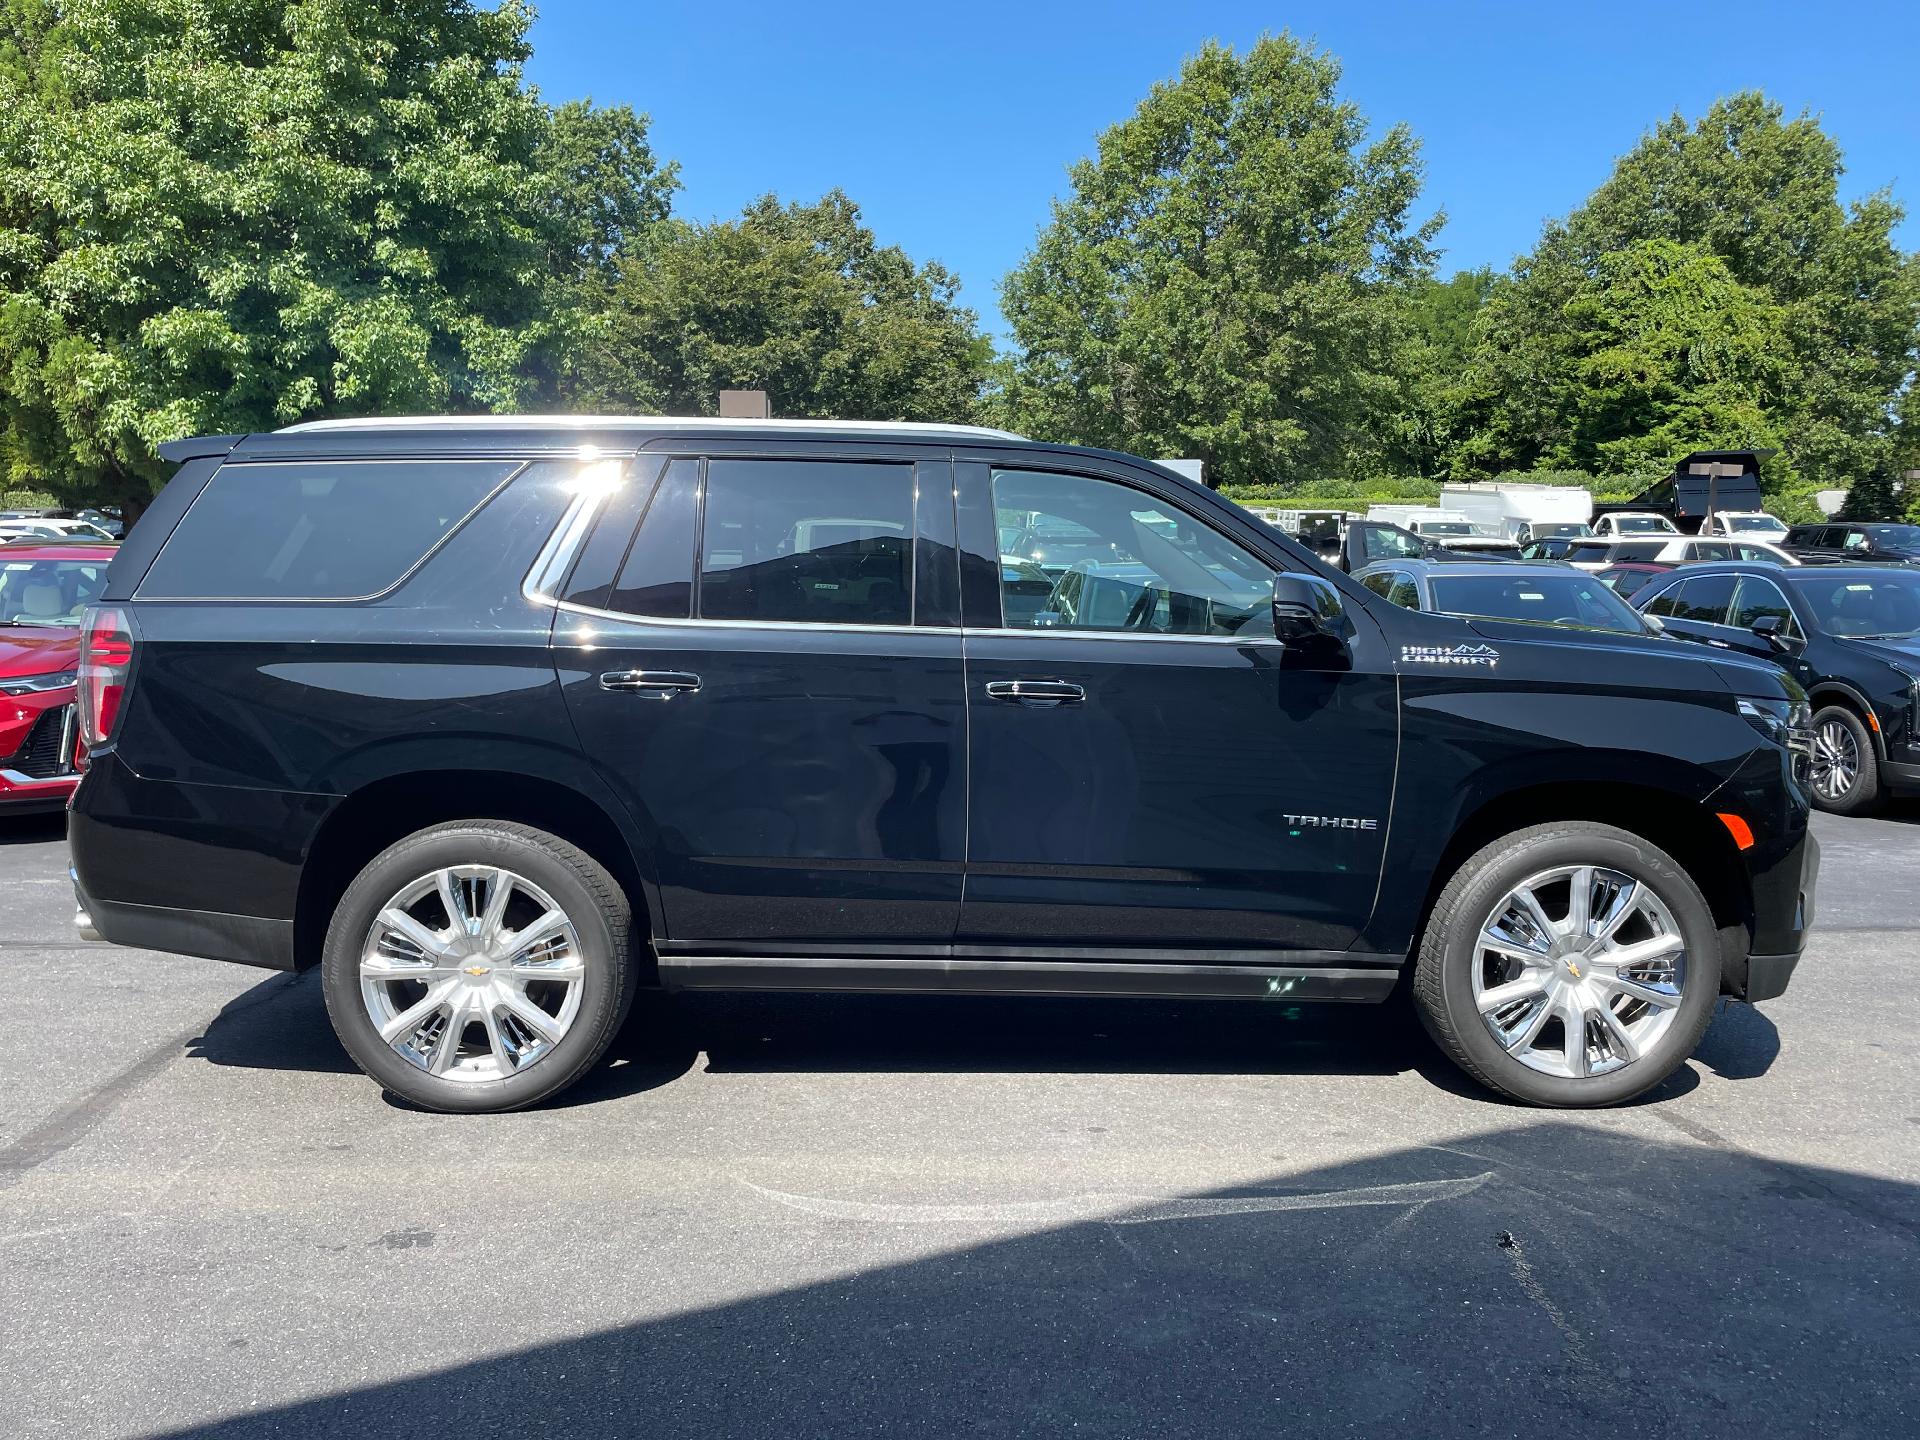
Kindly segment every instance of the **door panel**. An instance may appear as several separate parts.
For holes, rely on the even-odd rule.
[[[1117,536],[1092,509],[1081,519],[1098,534],[1056,578],[1056,619],[1030,614],[1022,596],[1017,627],[969,630],[966,647],[972,785],[966,894],[957,938],[961,947],[1082,949],[1090,959],[1127,950],[1339,950],[1352,942],[1374,904],[1392,789],[1397,726],[1393,681],[1378,634],[1363,612],[1351,670],[1298,670],[1259,617],[1239,619],[1241,573],[1225,574],[1218,597],[1174,593],[1103,605],[1095,582],[1137,596],[1176,564],[1153,548],[1179,504],[1171,492],[1143,487],[1146,536]],[[963,550],[999,545],[998,535],[969,534],[969,517],[992,515],[985,465],[959,465]],[[1185,616],[1194,628],[1244,624],[1245,634],[1171,634]],[[1077,687],[1083,696],[1006,694],[1006,686]],[[970,622],[981,612],[977,594],[963,597]],[[1030,530],[1061,530],[1042,515]]]
[[[734,457],[707,463],[698,484],[703,540],[699,556],[650,534],[654,522],[683,527],[692,547],[695,506],[653,501],[609,597],[678,598],[677,577],[693,575],[692,616],[642,618],[578,606],[564,607],[554,634],[555,657],[582,746],[651,837],[665,940],[677,948],[804,945],[808,943],[947,945],[958,919],[965,840],[966,772],[964,679],[958,627],[862,625],[866,613],[905,620],[912,590],[929,585],[937,612],[949,619],[957,578],[916,573],[916,558],[953,565],[950,538],[929,558],[908,547],[927,508],[939,534],[952,534],[950,464]],[[662,574],[631,574],[635,557],[655,557]],[[659,494],[670,499],[681,464],[676,459]],[[714,608],[741,619],[707,619]]]

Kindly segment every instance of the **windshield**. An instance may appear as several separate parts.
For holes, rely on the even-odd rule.
[[[1562,575],[1432,577],[1429,581],[1435,610],[1459,615],[1518,620],[1619,633],[1644,634],[1648,628],[1640,616],[1597,576],[1571,573]]]
[[[1792,581],[1807,604],[1816,626],[1832,635],[1853,638],[1908,638],[1920,633],[1920,574],[1899,573],[1861,577],[1857,571],[1838,578],[1813,574],[1803,577],[1795,570]]]
[[[1475,533],[1471,524],[1463,522],[1421,522],[1418,533],[1433,535],[1468,536]]]
[[[1618,533],[1677,533],[1671,523],[1662,517],[1654,516],[1621,516],[1615,518],[1614,527]]]
[[[1534,538],[1587,537],[1593,534],[1591,527],[1583,522],[1564,522],[1562,523],[1537,523],[1532,525],[1529,532]]]
[[[1772,515],[1735,515],[1726,518],[1731,533],[1771,534],[1785,534],[1787,526]]]
[[[103,586],[107,568],[105,560],[23,560],[0,561],[0,624],[56,627],[78,627],[84,607],[98,595]]]

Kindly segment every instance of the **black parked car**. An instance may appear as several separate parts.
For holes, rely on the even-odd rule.
[[[1878,522],[1826,522],[1793,527],[1781,543],[1783,548],[1805,560],[1826,561],[1841,560],[1851,563],[1891,563],[1920,564],[1920,525]]]
[[[1414,1000],[1447,1053],[1491,1087],[1543,1105],[1612,1104],[1659,1082],[1694,1048],[1722,992],[1759,1001],[1782,993],[1805,942],[1817,852],[1806,823],[1803,694],[1774,666],[1648,638],[1414,613],[1385,602],[1227,501],[1149,462],[968,427],[519,418],[333,423],[164,446],[180,470],[120,551],[85,626],[81,702],[91,757],[70,821],[82,926],[116,942],[282,968],[319,966],[329,1014],[352,1057],[390,1090],[430,1108],[498,1111],[549,1097],[596,1063],[639,987],[1238,996],[1271,1003],[1384,1000],[1411,968]],[[1005,558],[1006,535],[1067,535],[1081,554]]]
[[[1474,618],[1494,618],[1634,635],[1658,633],[1599,576],[1563,565],[1501,562],[1478,565],[1438,564],[1427,561],[1382,561],[1366,567],[1354,575],[1362,585],[1403,608]]]
[[[1840,814],[1870,810],[1884,792],[1920,790],[1920,736],[1915,730],[1920,709],[1920,574],[1883,566],[1692,565],[1634,595],[1634,603],[1672,633],[1722,649],[1775,660],[1808,691],[1815,711],[1812,786],[1817,805]]]

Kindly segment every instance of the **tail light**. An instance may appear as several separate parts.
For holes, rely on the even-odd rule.
[[[77,696],[81,742],[87,751],[96,750],[111,739],[131,668],[135,644],[135,630],[130,612],[115,606],[92,606],[85,613],[82,624]]]

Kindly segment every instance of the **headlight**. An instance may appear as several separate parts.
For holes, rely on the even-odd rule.
[[[1795,701],[1741,697],[1736,700],[1739,713],[1758,731],[1779,746],[1810,755],[1812,746],[1812,722],[1810,705],[1803,701]]]
[[[75,685],[78,672],[71,670],[38,675],[0,679],[0,694],[18,696],[55,690]]]

